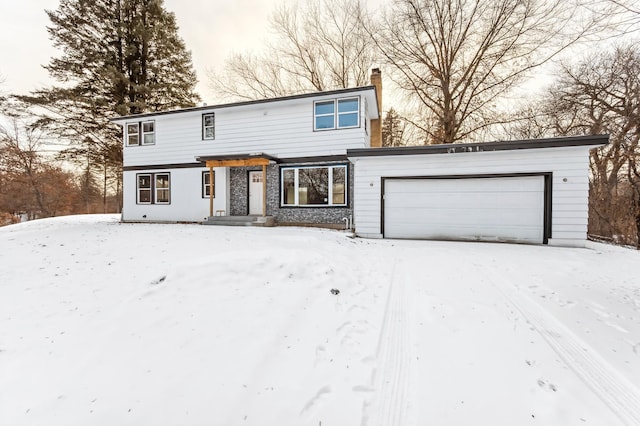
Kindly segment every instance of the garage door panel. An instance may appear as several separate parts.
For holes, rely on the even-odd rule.
[[[385,181],[384,212],[384,237],[395,238],[410,238],[507,241],[542,243],[544,234],[544,176],[525,176],[520,177],[463,178],[449,179],[389,179]]]
[[[486,227],[481,230],[474,226],[448,225],[440,225],[437,232],[429,232],[423,231],[407,224],[406,229],[398,228],[392,238],[447,240],[476,241],[490,241],[513,242],[536,243],[541,242],[539,228],[534,228],[512,227],[504,226]]]
[[[487,209],[492,208],[496,210],[512,209],[517,209],[524,205],[528,205],[539,198],[540,193],[519,193],[485,192],[481,194],[475,193],[435,194],[431,191],[428,195],[417,193],[395,194],[385,194],[385,203],[391,206],[398,204],[401,205],[406,209],[415,208],[446,208],[455,209],[466,208],[471,205],[478,209]],[[492,204],[487,204],[487,198],[492,199]]]
[[[540,212],[525,208],[507,209],[479,207],[468,213],[473,216],[473,223],[480,222],[487,224],[493,224],[509,226],[510,223],[516,223],[522,226],[527,223],[534,223],[539,218]],[[386,209],[386,217],[401,217],[403,222],[420,223],[427,221],[438,224],[442,224],[449,223],[454,215],[460,215],[460,209],[431,207],[427,208],[408,208],[404,209],[392,208]],[[457,220],[458,223],[465,224],[467,220]]]

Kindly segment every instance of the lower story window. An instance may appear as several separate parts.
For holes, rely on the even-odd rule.
[[[285,168],[281,169],[281,204],[284,206],[346,206],[346,198],[347,165],[339,165],[337,166],[322,166],[291,168]]]
[[[170,173],[150,173],[148,174],[137,174],[137,204],[170,204]]]
[[[209,171],[203,171],[202,174],[202,198],[209,198],[211,193],[213,193],[213,198],[215,198],[215,171],[212,173],[213,177],[213,184],[211,184]]]

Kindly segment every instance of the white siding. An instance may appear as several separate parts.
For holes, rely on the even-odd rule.
[[[144,146],[124,146],[124,166],[188,163],[195,161],[195,157],[202,156],[255,153],[259,152],[282,158],[335,155],[345,155],[347,149],[370,147],[370,139],[364,127],[370,128],[369,117],[364,100],[366,91],[354,94],[345,93],[337,95],[297,98],[281,101],[215,108],[146,117],[141,120],[155,120],[155,144]],[[360,126],[356,128],[319,131],[314,131],[314,101],[320,100],[346,98],[356,96],[360,97]],[[202,115],[208,112],[215,112],[215,140],[202,140]],[[119,124],[137,122],[135,118],[129,120],[116,120]]]
[[[209,198],[202,198],[202,172],[209,170],[205,168],[184,168],[180,169],[162,169],[124,172],[123,177],[124,195],[122,217],[123,221],[178,221],[195,222],[205,220],[209,215]],[[170,204],[137,204],[137,195],[136,178],[137,174],[160,173],[166,173],[170,172],[170,194],[171,200]],[[228,168],[215,168],[215,187],[214,210],[224,210],[229,214]]]
[[[583,244],[586,239],[588,206],[588,154],[590,146],[567,147],[460,153],[394,156],[356,157],[350,159],[355,163],[354,187],[354,222],[357,235],[365,237],[381,237],[381,177],[456,175],[483,174],[533,173],[553,172],[552,187],[552,238],[550,244],[572,245]]]

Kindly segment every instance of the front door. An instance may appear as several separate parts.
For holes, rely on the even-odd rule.
[[[249,215],[262,215],[263,211],[263,176],[262,171],[250,171],[248,179],[249,179]]]

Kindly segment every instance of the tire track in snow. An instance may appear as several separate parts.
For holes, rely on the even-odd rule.
[[[487,274],[491,277],[493,285],[520,313],[534,328],[552,348],[569,368],[573,370],[586,385],[616,414],[625,425],[635,426],[640,425],[640,391],[603,358],[551,314],[520,291],[517,287],[487,270]]]
[[[373,377],[373,387],[376,391],[373,400],[364,407],[363,425],[378,426],[402,426],[407,406],[408,381],[409,371],[409,360],[407,356],[408,342],[407,304],[405,295],[406,271],[404,267],[396,261],[393,267],[385,311],[377,348],[377,367]]]

